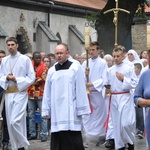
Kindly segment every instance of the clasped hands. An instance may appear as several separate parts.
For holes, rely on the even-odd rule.
[[[10,81],[16,82],[16,80],[15,76],[12,75],[14,74],[8,74],[6,78],[8,80],[12,80]]]

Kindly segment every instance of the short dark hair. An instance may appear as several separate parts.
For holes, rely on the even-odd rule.
[[[100,50],[100,47],[98,42],[96,41],[93,42],[92,43],[91,41],[90,46],[97,46],[96,49],[99,50]]]
[[[33,53],[33,57],[34,59],[35,55],[38,55],[36,54],[41,55],[40,52],[36,51]]]
[[[113,49],[113,52],[117,52],[121,51],[123,54],[123,51],[121,47],[117,47]]]
[[[100,57],[103,58],[105,54],[104,50],[100,49]]]
[[[4,50],[0,50],[0,53],[6,54]]]
[[[139,63],[135,63],[134,66],[141,70],[142,70],[142,65]]]
[[[14,37],[10,37],[6,40],[6,44],[8,41],[13,41],[17,44],[18,44],[18,40]]]
[[[51,58],[51,57],[55,58],[55,55],[52,53],[48,53],[47,56]]]
[[[140,55],[140,59],[142,59],[142,54],[145,52],[149,52],[146,50],[142,50],[144,51],[141,51]]]

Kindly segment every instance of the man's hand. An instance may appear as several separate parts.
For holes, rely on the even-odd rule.
[[[116,72],[116,76],[118,79],[119,80],[123,82],[124,78],[124,75],[118,72]]]
[[[93,86],[92,82],[88,82],[87,84],[86,82],[86,88],[88,88]]]
[[[106,95],[110,94],[110,92],[111,94],[110,89],[106,88],[105,91]]]
[[[16,80],[15,76],[12,75],[14,74],[8,74],[6,78],[8,79],[6,80],[12,80],[10,81],[16,82]]]

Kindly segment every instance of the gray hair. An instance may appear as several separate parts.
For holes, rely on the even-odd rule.
[[[103,59],[107,60],[105,59],[107,58],[109,58],[113,59],[112,55],[108,54],[104,55],[104,57]]]

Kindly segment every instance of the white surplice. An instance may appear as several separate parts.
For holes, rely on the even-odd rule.
[[[88,99],[87,97],[85,84],[84,75],[81,65],[79,65],[75,62],[73,62],[69,68],[70,69],[60,70],[56,71],[55,66],[56,64],[52,67],[49,69],[46,80],[43,97],[42,106],[42,116],[44,116],[48,115],[51,119],[51,131],[52,133],[62,131],[69,131],[67,130],[76,131],[81,131],[81,126],[82,118],[81,116],[85,114],[89,114],[90,113],[90,109]]]
[[[134,103],[132,97],[132,95],[130,91],[131,89],[136,87],[137,83],[137,78],[135,78],[134,71],[132,68],[124,63],[123,63],[119,65],[115,65],[108,69],[107,76],[108,82],[111,86],[111,92],[125,92],[129,91],[129,93],[119,94],[112,94],[111,103],[111,117],[114,129],[113,131],[115,140],[115,148],[118,149],[124,147],[126,143],[134,144],[135,138],[135,110]],[[116,76],[116,72],[118,72],[124,74],[124,78],[123,82],[119,80],[118,79]]]
[[[87,115],[83,117],[83,125],[86,137],[88,138],[86,139],[95,139],[101,136],[104,136],[105,134],[105,130],[104,123],[106,119],[107,114],[107,110],[105,102],[105,100],[102,94],[104,89],[105,89],[104,87],[106,75],[107,65],[106,61],[102,59],[99,57],[95,58],[97,59],[89,59],[89,66],[90,70],[89,77],[89,82],[91,82],[93,83],[93,87],[90,88],[90,101],[92,106],[93,112],[89,115],[87,117]],[[86,60],[82,65],[84,70],[86,69]]]
[[[17,86],[19,92],[5,94],[5,100],[6,116],[8,128],[11,144],[12,150],[18,150],[18,148],[25,147],[23,148],[28,149],[29,143],[27,140],[26,129],[27,128],[26,123],[26,109],[28,100],[28,96],[27,91],[23,91],[29,86],[33,83],[35,79],[35,75],[33,67],[31,61],[28,57],[23,55],[18,52],[15,56],[10,56],[10,55],[3,58],[1,66],[1,73],[0,84],[2,88],[6,90],[7,88],[8,87],[13,86]],[[16,79],[16,83],[11,81],[8,81],[6,78],[8,74],[10,74],[11,73],[14,75]]]

